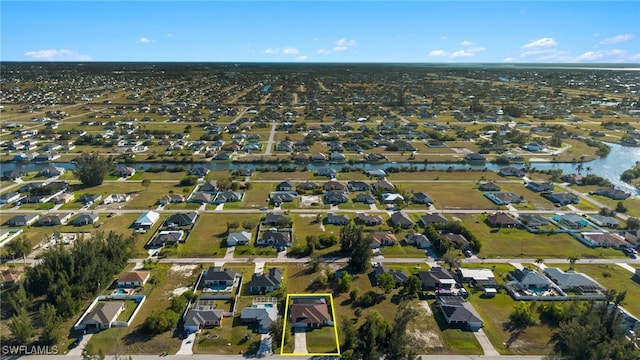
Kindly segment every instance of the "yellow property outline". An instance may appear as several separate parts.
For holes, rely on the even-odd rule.
[[[287,294],[283,327],[283,331],[286,331],[287,327],[288,315],[290,298],[293,297],[301,298],[308,297],[328,297],[330,301],[331,306],[331,310],[334,326],[334,332],[336,341],[336,345],[337,353],[284,353],[284,343],[285,337],[283,333],[280,349],[280,356],[299,356],[303,355],[308,356],[331,356],[340,355],[340,349],[338,336],[336,316],[335,312],[335,308],[333,298],[331,293],[327,293],[315,294],[307,293],[305,294]],[[295,351],[295,345],[294,348]]]

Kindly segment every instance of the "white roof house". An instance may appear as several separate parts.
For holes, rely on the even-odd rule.
[[[134,222],[134,227],[139,228],[149,228],[154,225],[157,220],[158,220],[160,216],[159,213],[153,211],[149,211],[144,213]]]

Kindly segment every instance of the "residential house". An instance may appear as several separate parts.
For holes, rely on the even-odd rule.
[[[515,219],[506,213],[501,212],[497,213],[487,216],[486,220],[489,225],[493,227],[507,228],[516,227],[520,226],[522,224],[516,219]]]
[[[245,245],[250,243],[252,234],[249,232],[244,231],[240,232],[235,232],[229,233],[226,240],[227,246],[232,247],[230,246]]]
[[[358,202],[366,204],[374,204],[376,203],[376,199],[371,194],[367,193],[358,193],[353,200],[353,202]]]
[[[325,204],[335,205],[348,202],[348,198],[344,192],[338,191],[329,191],[324,195],[323,200]]]
[[[325,168],[317,170],[316,175],[326,177],[330,179],[335,179],[337,176],[337,172],[335,169],[331,168]]]
[[[620,225],[619,221],[612,217],[599,215],[591,215],[590,214],[589,219],[597,225],[601,227],[616,228]]]
[[[544,183],[536,182],[527,182],[526,187],[533,191],[538,192],[542,192],[553,191],[554,187],[553,183],[547,182],[542,182]]]
[[[387,266],[381,265],[376,265],[373,270],[372,274],[374,279],[378,282],[380,276],[384,274],[388,274],[392,275],[395,282],[395,286],[397,287],[403,284],[407,280],[409,279],[409,275],[406,271],[402,270],[389,269]]]
[[[539,142],[530,142],[526,144],[525,148],[527,151],[536,152],[541,151],[545,149],[545,145],[543,143]]]
[[[306,181],[298,183],[297,188],[298,189],[304,191],[310,191],[318,189],[320,186],[318,183],[310,181]]]
[[[579,174],[573,173],[571,174],[565,174],[561,176],[562,181],[572,184],[582,185],[583,181],[583,176]]]
[[[405,240],[407,244],[412,244],[421,249],[431,248],[431,243],[429,239],[423,234],[415,233],[411,233],[413,234],[408,234],[405,236]]]
[[[25,271],[23,266],[12,267],[2,266],[0,269],[0,283],[2,283],[4,288],[7,289],[13,287],[23,276]]]
[[[339,152],[332,152],[331,157],[331,161],[334,162],[345,162],[346,158],[345,155]]]
[[[501,168],[498,175],[505,176],[525,177],[525,172],[521,169],[520,169],[513,167],[504,167],[506,168]]]
[[[587,242],[589,246],[594,247],[609,247],[619,249],[629,248],[629,243],[626,242],[620,235],[612,233],[604,232],[582,232],[581,235],[583,239]]]
[[[547,267],[542,272],[566,293],[571,292],[581,294],[591,293],[602,294],[606,291],[600,284],[588,276],[574,271],[565,272],[558,268],[553,268]]]
[[[458,277],[461,282],[469,284],[474,287],[480,287],[486,290],[490,288],[497,289],[499,285],[491,269],[475,268],[458,268]]]
[[[169,193],[171,194],[167,194],[160,198],[158,202],[159,204],[164,205],[172,203],[181,203],[185,201],[185,199],[183,195],[177,194]]]
[[[411,219],[405,212],[401,211],[395,211],[391,216],[390,220],[392,227],[399,227],[403,229],[407,229],[413,227],[414,223]]]
[[[63,204],[65,204],[70,202],[76,197],[71,193],[61,193],[51,198],[51,202],[58,205]]]
[[[485,182],[480,184],[478,188],[480,191],[489,192],[496,192],[501,191],[501,187],[493,182],[489,181],[490,182]]]
[[[269,196],[269,200],[271,204],[279,205],[286,202],[294,202],[297,197],[297,193],[293,192],[272,192]]]
[[[26,214],[24,215],[16,215],[10,218],[6,223],[10,226],[27,226],[31,225],[37,221],[41,215],[37,214]]]
[[[363,181],[348,181],[347,186],[349,191],[369,191],[371,190],[371,186],[367,183]]]
[[[395,201],[400,201],[404,202],[404,198],[402,195],[395,193],[383,193],[381,196],[381,203],[386,204],[394,204],[397,202]]]
[[[243,197],[243,193],[230,191],[219,191],[215,196],[212,201],[212,203],[217,204],[222,204],[230,202],[236,202],[241,201],[242,197]]]
[[[292,235],[290,231],[278,231],[275,229],[270,229],[263,232],[261,236],[256,243],[258,245],[268,245],[278,247],[292,247],[293,243]]]
[[[387,174],[384,170],[380,169],[375,169],[373,170],[369,170],[368,172],[368,176],[376,178],[384,178],[388,175]]]
[[[279,183],[276,187],[276,191],[293,191],[294,189],[294,185],[291,181],[287,180]]]
[[[448,325],[454,327],[459,327],[473,331],[476,331],[483,327],[483,321],[472,305],[463,298],[456,296],[436,296],[436,305],[441,311]]]
[[[465,236],[461,234],[451,233],[446,233],[442,235],[442,236],[450,241],[455,247],[459,249],[466,250],[470,248],[470,244],[468,240]]]
[[[559,213],[552,216],[553,220],[566,227],[573,229],[579,229],[588,226],[589,224],[587,220],[573,213]]]
[[[195,211],[192,211],[184,213],[179,212],[172,215],[164,222],[167,227],[186,226],[190,226],[194,225],[198,217],[198,213]]]
[[[230,287],[234,285],[235,280],[238,275],[234,270],[228,269],[223,269],[220,267],[210,266],[204,273],[202,279],[204,288],[216,288],[221,286]]]
[[[596,190],[595,189],[595,194],[603,196],[610,198],[614,200],[624,200],[631,196],[629,193],[610,187],[612,188],[600,188]]]
[[[125,178],[130,177],[134,175],[136,171],[135,168],[126,166],[122,166],[118,167],[115,173],[117,176]]]
[[[16,192],[9,192],[1,194],[0,195],[0,204],[8,204],[16,201],[23,197],[20,193]]]
[[[379,248],[383,246],[393,246],[399,244],[394,234],[388,231],[376,231],[369,234],[369,238],[371,239],[371,247],[375,249]]]
[[[369,153],[364,156],[366,161],[369,162],[380,162],[387,159],[385,155],[384,154],[376,153]]]
[[[313,162],[323,162],[327,161],[327,157],[325,154],[321,153],[314,153],[310,155],[310,160]]]
[[[361,223],[367,226],[374,226],[381,225],[383,222],[383,218],[377,215],[370,215],[366,213],[358,213],[357,220],[358,223]]]
[[[41,226],[46,226],[63,225],[67,223],[71,217],[73,213],[58,213],[56,214],[48,214],[41,217],[36,223]]]
[[[193,333],[205,328],[209,328],[214,327],[221,326],[222,321],[224,313],[224,310],[220,309],[212,309],[202,310],[190,309],[185,316],[184,321],[184,328],[185,332],[189,333]]]
[[[464,159],[468,162],[473,163],[482,163],[486,162],[486,158],[482,155],[477,153],[473,153],[465,155]]]
[[[325,182],[323,185],[323,189],[326,191],[345,191],[346,187],[343,183],[333,180],[332,180]]]
[[[189,173],[192,175],[195,175],[199,177],[203,177],[207,175],[210,171],[209,169],[202,167],[195,167],[191,169]]]
[[[194,193],[188,200],[188,202],[204,204],[211,203],[212,199],[212,195],[208,193]]]
[[[240,317],[242,323],[255,323],[256,327],[255,331],[264,334],[268,333],[271,323],[277,320],[278,314],[277,299],[273,297],[271,301],[254,300],[252,306],[243,308]]]
[[[327,213],[327,215],[325,219],[325,223],[327,224],[340,225],[345,225],[349,223],[350,221],[349,217],[346,215],[337,215],[334,213]]]
[[[184,230],[163,230],[158,233],[148,244],[150,248],[162,247],[168,244],[176,244],[182,240],[184,236]]]
[[[89,206],[100,201],[102,199],[102,195],[100,194],[96,194],[86,193],[79,197],[78,201],[82,203],[85,206]]]
[[[297,328],[319,328],[325,325],[333,325],[325,297],[319,297],[317,298],[295,298],[291,299],[290,316],[292,327]]]
[[[15,170],[4,171],[3,173],[3,177],[8,180],[10,181],[14,181],[26,175],[28,173],[18,170],[13,169]]]
[[[420,271],[418,275],[422,282],[422,286],[423,290],[434,290],[440,288],[447,288],[449,289],[454,287],[458,284],[453,275],[446,269],[442,267],[433,267],[428,271]]]
[[[523,269],[516,269],[509,272],[507,276],[510,280],[515,281],[516,288],[523,289],[548,289],[552,285],[551,281],[537,271],[529,268],[525,268]]]
[[[273,291],[280,288],[282,286],[283,270],[279,268],[272,268],[265,274],[253,274],[251,281],[249,285],[249,292],[252,294],[257,294],[269,292]]]
[[[82,321],[79,329],[83,329],[92,330],[92,329],[99,330],[105,329],[113,327],[113,325],[122,311],[124,311],[124,301],[109,301],[107,302],[98,302],[94,308],[94,309],[85,316]]]
[[[81,226],[85,225],[94,224],[99,220],[99,216],[97,214],[93,213],[82,213],[72,220],[71,224],[77,226]]]
[[[50,164],[47,166],[39,172],[38,176],[51,177],[59,176],[63,174],[64,174],[65,170],[64,168],[56,166],[52,164]]]
[[[419,223],[422,227],[426,227],[430,225],[443,225],[447,224],[448,220],[442,214],[438,213],[429,213],[420,217]]]
[[[521,222],[527,226],[534,228],[538,228],[538,227],[547,225],[550,223],[548,219],[540,215],[532,214],[521,214],[517,217]]]
[[[576,196],[572,194],[564,192],[556,192],[548,194],[548,199],[554,203],[558,203],[562,205],[573,204],[578,204],[580,199]]]
[[[137,229],[148,229],[152,227],[159,218],[160,217],[159,213],[158,213],[154,211],[148,211],[139,216],[133,224],[133,227]]]
[[[129,271],[124,273],[117,279],[116,284],[118,288],[132,288],[144,286],[150,277],[150,272],[144,271]]]
[[[395,191],[396,189],[395,185],[394,185],[389,181],[385,179],[381,179],[371,184],[372,189],[377,190],[379,189],[383,191]]]
[[[412,199],[411,199],[414,204],[421,204],[430,205],[434,202],[433,201],[429,195],[423,192],[417,192],[412,194]]]
[[[262,223],[266,225],[277,226],[286,227],[291,222],[291,218],[290,217],[286,215],[273,212],[268,212],[262,222]]]
[[[108,205],[114,203],[122,203],[126,202],[130,200],[130,195],[128,194],[114,194],[116,193],[108,195],[103,201],[103,204]]]
[[[209,180],[207,181],[206,181],[201,185],[199,190],[203,192],[210,193],[214,193],[218,191],[217,185],[217,181],[215,180]]]

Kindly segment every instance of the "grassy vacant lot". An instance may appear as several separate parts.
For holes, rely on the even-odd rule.
[[[286,180],[298,180],[296,181],[304,180],[308,180],[312,178],[313,173],[309,171],[280,172],[275,171],[269,172],[255,171],[252,175],[252,180],[271,180],[275,182]]]
[[[506,355],[527,354],[525,355],[542,354],[546,354],[549,350],[548,342],[553,331],[553,329],[545,325],[538,325],[528,328],[518,335],[513,337],[509,332],[503,328],[503,324],[509,321],[509,316],[515,305],[515,301],[508,295],[504,293],[499,293],[493,298],[482,298],[480,292],[470,294],[468,301],[470,301],[484,322],[484,330],[493,345],[499,353]]]
[[[260,208],[268,205],[268,199],[270,192],[275,191],[275,183],[252,182],[252,189],[245,192],[241,207],[246,208]]]
[[[422,190],[429,194],[434,201],[434,205],[440,209],[491,209],[497,206],[484,197],[481,191],[478,191],[475,184],[467,183],[450,183],[446,184],[436,183],[426,184]]]
[[[113,328],[101,331],[93,336],[90,341],[96,351],[100,349],[107,354],[119,353],[138,354],[151,354],[155,355],[165,351],[172,353],[176,352],[180,345],[179,330],[166,332],[155,336],[150,336],[142,331],[141,325],[148,316],[155,312],[162,311],[169,307],[173,289],[184,286],[192,286],[197,278],[198,271],[171,269],[170,265],[156,265],[152,270],[152,276],[160,282],[156,285],[147,284],[143,292],[147,294],[147,299],[128,328]]]
[[[202,213],[197,221],[186,242],[178,246],[176,257],[224,257],[226,250],[223,244],[227,236],[227,224],[233,222],[238,222],[238,216],[233,214],[215,213]],[[238,231],[242,230],[240,222]]]
[[[637,281],[633,279],[633,273],[619,266],[611,264],[602,264],[594,265],[578,264],[574,266],[577,272],[581,272],[591,277],[607,289],[614,289],[619,292],[626,291],[627,293],[623,307],[637,317],[640,316],[640,304],[637,300],[640,296],[640,287]]]
[[[494,229],[488,226],[484,221],[485,215],[456,215],[464,224],[482,243],[481,257],[519,257],[566,258],[570,256],[577,256],[581,258],[612,257],[619,257],[621,252],[610,249],[596,249],[588,248],[568,234],[533,234],[521,229],[510,228]]]

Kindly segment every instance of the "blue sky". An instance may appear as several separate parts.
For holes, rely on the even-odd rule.
[[[197,1],[193,2],[159,1],[2,1],[0,5],[0,61],[181,61],[262,62],[596,62],[640,63],[640,1],[583,1],[472,1],[350,1]]]

